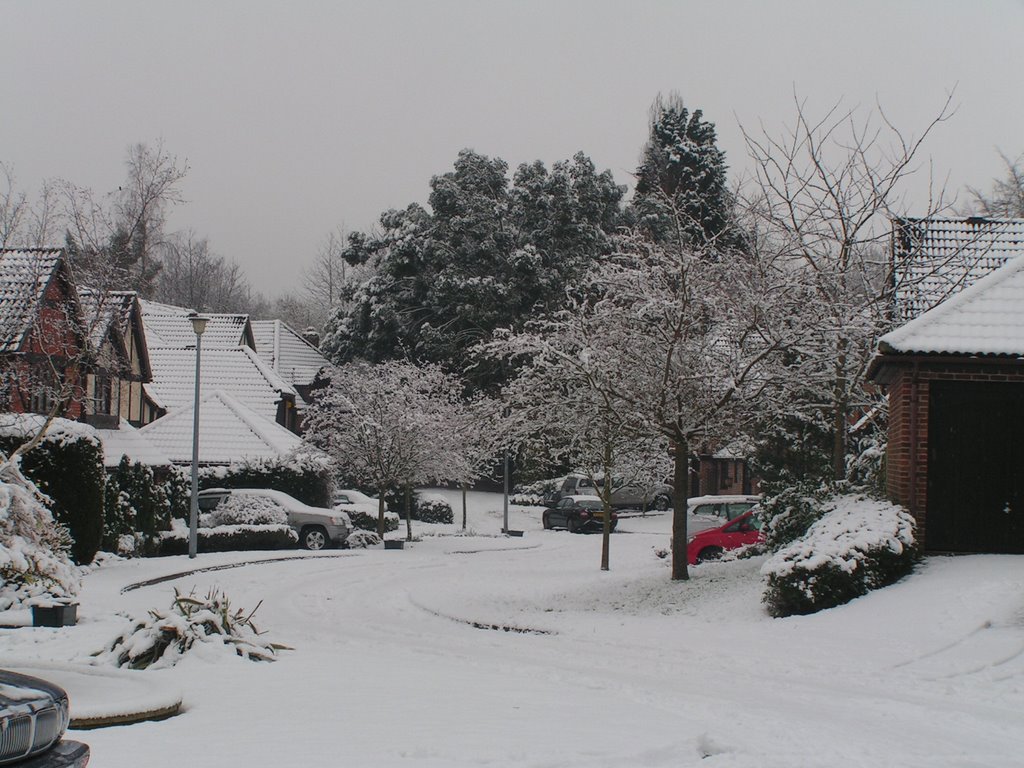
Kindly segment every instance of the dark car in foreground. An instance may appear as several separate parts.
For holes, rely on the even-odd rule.
[[[0,669],[0,765],[21,768],[83,768],[89,763],[90,751],[88,745],[78,742],[61,740],[70,722],[68,699],[66,692],[58,686],[38,678]]]
[[[719,558],[727,551],[764,541],[764,537],[761,531],[761,522],[753,509],[718,527],[702,531],[690,538],[687,548],[687,563],[692,565]]]
[[[598,531],[603,529],[604,519],[604,512],[602,500],[596,496],[582,495],[574,495],[561,498],[552,509],[545,510],[542,516],[543,528],[548,529],[559,527],[572,532]],[[617,526],[617,515],[613,512],[611,516],[611,531]]]

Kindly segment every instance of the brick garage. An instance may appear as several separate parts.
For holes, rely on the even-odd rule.
[[[889,443],[887,457],[887,485],[890,498],[906,507],[918,522],[918,535],[928,551],[1024,553],[1024,261],[1019,258],[883,338],[868,375],[886,388],[889,400]]]

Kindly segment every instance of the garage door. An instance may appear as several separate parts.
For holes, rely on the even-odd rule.
[[[1024,553],[1024,391],[1024,386],[998,383],[932,382],[930,387],[928,476],[926,546],[930,551]]]

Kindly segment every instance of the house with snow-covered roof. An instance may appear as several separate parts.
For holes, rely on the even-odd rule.
[[[138,427],[150,422],[160,415],[162,411],[145,395],[143,384],[151,380],[152,374],[140,303],[137,294],[132,291],[99,292],[89,288],[80,289],[84,323],[89,332],[94,358],[93,370],[87,375],[86,394],[86,419],[96,427],[116,430],[120,422],[124,421]]]
[[[238,461],[280,457],[296,450],[303,442],[297,435],[274,421],[266,418],[223,389],[214,389],[201,397],[199,413],[200,431],[199,450],[199,463],[206,465],[226,465]],[[140,435],[176,464],[189,464],[192,458],[193,412],[191,407],[172,410],[165,416],[139,430]]]
[[[889,404],[887,483],[889,496],[906,507],[918,523],[918,537],[928,551],[1024,553],[1024,255],[1020,255],[883,337],[868,370],[868,377],[886,388]]]
[[[89,342],[83,329],[80,302],[70,272],[66,254],[62,249],[0,249],[0,401],[0,409],[18,413],[48,413],[56,406],[58,416],[76,420],[82,415],[85,383],[84,354]]]
[[[297,332],[281,320],[250,321],[256,350],[260,357],[279,375],[294,387],[306,403],[310,402],[312,388],[319,372],[331,364],[310,341],[306,335]]]

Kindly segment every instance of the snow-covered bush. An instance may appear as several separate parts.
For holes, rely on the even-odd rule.
[[[50,501],[49,508],[55,519],[66,527],[71,537],[70,556],[79,565],[90,563],[101,547],[104,523],[104,495],[105,475],[102,446],[95,429],[83,423],[58,418],[51,421],[40,443],[20,457],[20,470]],[[45,425],[45,417],[35,414],[0,414],[0,450],[8,453],[32,439]]]
[[[834,498],[827,503],[824,517],[814,523],[803,537],[780,550],[762,566],[762,573],[768,580],[763,599],[770,614],[777,617],[806,614],[843,604],[872,590],[893,583],[910,572],[917,557],[913,518],[901,508],[885,501],[874,500],[862,495],[847,495]]]
[[[295,547],[298,541],[298,534],[289,525],[226,525],[215,527],[201,527],[197,529],[197,551],[202,552],[210,552],[287,549]],[[178,555],[187,553],[189,533],[187,524],[179,520],[175,520],[170,531],[162,532],[159,536],[157,547],[159,555]]]
[[[378,525],[378,514],[372,515],[364,511],[345,508],[355,528],[370,532],[376,532]],[[397,530],[399,523],[399,516],[395,513],[389,510],[384,514],[385,532],[389,532]]]
[[[158,531],[169,529],[171,511],[164,485],[156,480],[152,468],[139,462],[132,462],[127,456],[123,456],[116,470],[107,476],[105,490],[105,513],[103,546],[106,550],[126,555],[141,554],[150,549]]]
[[[146,618],[132,621],[129,627],[98,654],[100,658],[117,666],[135,669],[171,667],[198,643],[210,643],[233,647],[237,655],[255,661],[274,661],[278,651],[288,647],[263,640],[252,619],[256,609],[248,613],[242,609],[232,609],[227,595],[213,588],[204,598],[197,598],[194,593],[183,595],[175,588],[175,597],[169,610],[151,610]]]
[[[437,495],[426,495],[418,494],[419,498],[417,507],[418,519],[425,523],[432,523],[451,524],[454,520],[453,510],[447,500]]]
[[[770,550],[777,550],[803,536],[815,522],[825,514],[827,500],[832,493],[827,485],[795,485],[775,495],[764,499],[759,506],[759,516],[764,523],[763,529],[766,545]]]
[[[55,522],[50,512],[37,497],[28,481],[21,477],[15,468],[7,466],[2,473],[4,481],[0,481],[0,611],[24,604],[28,599],[42,596],[69,597],[77,593],[80,585],[80,574],[68,557],[70,538],[65,527]]]
[[[514,504],[526,506],[542,506],[546,496],[560,488],[565,477],[549,479],[544,479],[515,486],[510,494],[509,501]]]
[[[361,530],[354,530],[349,536],[347,540],[348,547],[351,549],[358,548],[365,548],[381,544],[381,539],[379,535],[372,531],[359,529]]]
[[[247,526],[270,525],[287,525],[287,511],[271,498],[231,494],[217,505],[209,514],[207,519],[210,527],[238,525]]]

